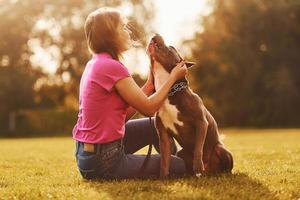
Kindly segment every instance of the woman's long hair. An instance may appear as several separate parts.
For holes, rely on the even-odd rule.
[[[121,16],[120,12],[114,9],[105,7],[106,8],[100,8],[89,14],[85,22],[84,28],[89,50],[93,53],[96,54],[105,52],[110,54],[113,58],[119,60],[123,51],[128,50],[129,38],[125,38],[124,35],[120,34],[119,30],[119,26],[125,26],[125,19]]]

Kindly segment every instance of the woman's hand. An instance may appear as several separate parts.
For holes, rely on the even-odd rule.
[[[145,87],[149,90],[153,91],[154,89],[154,79],[152,70],[150,67],[148,74],[148,76],[146,82],[144,86]]]
[[[170,76],[174,78],[175,80],[179,80],[183,78],[184,78],[187,73],[187,68],[185,64],[185,61],[184,60],[182,61],[175,66],[172,70]]]

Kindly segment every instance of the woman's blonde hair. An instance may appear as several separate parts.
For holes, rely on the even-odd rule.
[[[87,41],[88,45],[90,51],[95,54],[104,52],[108,53],[115,59],[119,60],[123,51],[127,50],[128,42],[128,38],[124,38],[119,32],[119,26],[126,22],[124,17],[121,16],[120,12],[112,8],[100,8],[89,14],[85,22],[84,28]]]

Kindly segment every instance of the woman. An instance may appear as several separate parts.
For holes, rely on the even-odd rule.
[[[78,167],[82,176],[87,179],[101,178],[106,179],[119,179],[136,177],[145,158],[145,155],[133,155],[133,153],[149,144],[153,137],[157,137],[155,141],[157,147],[158,140],[155,129],[152,122],[147,118],[125,122],[133,116],[136,111],[148,116],[153,116],[163,103],[167,96],[169,90],[176,80],[180,79],[186,75],[187,70],[183,62],[177,65],[171,73],[170,77],[160,89],[153,94],[154,87],[152,74],[149,73],[147,81],[143,87],[139,88],[130,75],[127,69],[119,60],[123,52],[129,49],[131,42],[129,32],[126,28],[125,20],[118,11],[108,8],[102,8],[93,12],[87,17],[84,28],[89,49],[92,52],[93,56],[86,66],[80,82],[79,109],[78,120],[73,130],[73,137],[76,141],[76,158]],[[143,177],[147,178],[152,177],[159,177],[160,155],[152,155],[143,173]],[[184,174],[185,170],[184,161],[177,157],[172,156],[171,163],[170,176],[180,176]]]

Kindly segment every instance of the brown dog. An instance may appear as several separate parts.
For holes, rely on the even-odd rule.
[[[208,173],[231,172],[233,165],[233,161],[232,154],[224,147],[219,138],[219,133],[216,121],[204,105],[200,97],[191,90],[188,86],[188,82],[185,78],[176,82],[171,89],[166,100],[160,110],[156,113],[155,120],[155,125],[159,135],[160,140],[161,162],[161,166],[160,171],[161,177],[166,177],[169,173],[169,169],[171,153],[170,147],[172,142],[171,138],[174,137],[183,149],[176,154],[185,161],[187,172],[198,176],[202,173]],[[160,88],[170,74],[172,70],[182,59],[174,47],[170,46],[166,46],[163,39],[160,35],[156,34],[152,39],[148,47],[147,52],[151,61],[151,66],[154,77],[154,81],[155,89]],[[194,63],[186,62],[187,67],[191,67]]]

